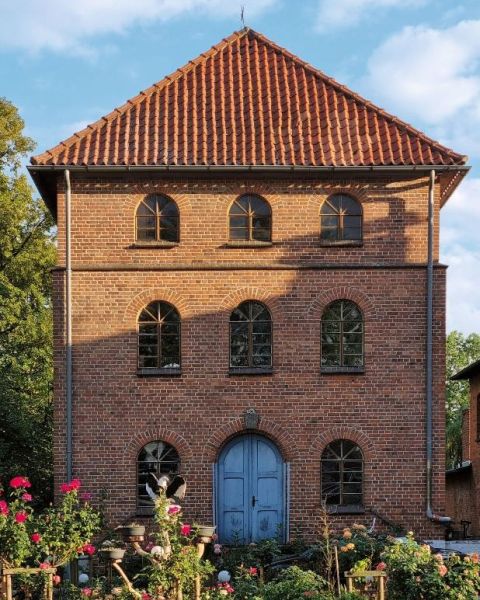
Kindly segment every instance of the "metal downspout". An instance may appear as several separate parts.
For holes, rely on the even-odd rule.
[[[432,464],[433,458],[433,273],[434,275],[433,262],[434,222],[434,200],[435,170],[430,170],[430,178],[428,204],[428,249],[427,272],[427,337],[426,360],[426,459],[427,481],[427,501],[426,514],[429,519],[438,523],[447,524],[451,522],[451,518],[434,514],[432,507],[433,473],[433,468]]]
[[[66,329],[66,459],[67,481],[71,480],[73,476],[72,444],[73,420],[72,412],[73,396],[72,349],[72,277],[71,254],[71,194],[70,173],[69,169],[65,169],[64,173],[65,189],[65,249],[66,271],[66,295],[65,299]]]

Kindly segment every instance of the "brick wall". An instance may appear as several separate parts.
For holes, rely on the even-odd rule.
[[[73,175],[73,208],[74,472],[98,498],[108,489],[107,512],[112,524],[135,513],[136,455],[145,442],[163,438],[178,449],[188,484],[186,511],[192,518],[212,520],[212,466],[224,442],[243,429],[242,412],[253,406],[261,416],[259,431],[274,440],[291,466],[291,534],[312,534],[320,508],[320,456],[326,444],[342,436],[358,442],[365,454],[365,516],[345,517],[343,522],[371,521],[371,509],[424,535],[439,535],[441,530],[425,519],[425,378],[427,178],[364,178],[353,181],[231,178],[191,179],[123,177],[103,179]],[[139,377],[136,373],[136,318],[141,308],[154,299],[174,303],[182,318],[182,376]],[[228,322],[231,309],[246,299],[260,299],[270,307],[273,320],[273,375],[251,376],[228,375]],[[359,304],[365,316],[365,374],[346,375],[320,374],[320,319],[323,308],[333,299],[351,299]],[[435,270],[434,335],[434,510],[440,514],[445,508],[444,483],[444,362],[445,270],[439,265]],[[134,209],[145,193],[164,192],[177,202],[180,212],[180,244],[174,248],[134,249]],[[319,206],[332,191],[348,191],[360,199],[364,213],[364,244],[354,248],[325,248],[318,245]],[[246,190],[262,194],[273,207],[273,244],[269,248],[228,248],[227,214],[230,203]],[[59,269],[54,273],[56,367],[55,466],[57,484],[65,475],[64,356],[63,349],[64,211],[61,182],[59,186]],[[438,257],[438,217],[435,253]]]

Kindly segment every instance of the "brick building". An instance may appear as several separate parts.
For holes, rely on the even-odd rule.
[[[106,510],[112,523],[152,512],[146,489],[149,473],[181,472],[189,482],[185,508],[190,518],[216,523],[222,540],[237,536],[246,541],[279,534],[285,538],[314,532],[323,498],[339,520],[370,522],[374,513],[427,535],[440,534],[444,508],[444,383],[445,267],[438,263],[439,211],[467,171],[466,159],[365,100],[250,28],[231,36],[97,122],[33,160],[29,171],[58,223],[58,265],[53,274],[55,306],[55,480],[77,475],[97,497],[107,490]]]
[[[447,471],[446,482],[446,490],[447,510],[456,523],[455,529],[463,534],[476,537],[480,537],[480,516],[478,510],[480,506],[480,369],[480,359],[454,375],[452,379],[458,381],[465,380],[469,381],[470,397],[470,407],[463,413],[462,434],[462,466]]]

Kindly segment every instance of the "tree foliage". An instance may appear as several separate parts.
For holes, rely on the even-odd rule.
[[[450,378],[472,362],[480,358],[480,334],[473,333],[467,336],[457,331],[453,331],[447,336],[446,403],[446,437],[447,467],[452,468],[462,464],[462,419],[464,410],[469,407],[469,381],[451,381]]]
[[[52,451],[51,435],[52,371],[52,319],[49,270],[55,263],[55,246],[52,238],[53,222],[41,201],[34,199],[31,188],[25,175],[20,172],[21,161],[34,147],[32,140],[23,134],[24,124],[15,106],[5,99],[0,98],[0,480],[4,481],[17,474],[30,473],[33,485],[43,492],[43,501],[47,500],[51,491]]]

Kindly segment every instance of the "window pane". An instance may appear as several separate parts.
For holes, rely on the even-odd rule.
[[[137,228],[142,229],[155,229],[156,225],[156,220],[155,216],[137,216]]]
[[[336,231],[338,227],[338,216],[333,215],[329,216],[331,215],[325,216],[325,215],[321,217],[321,227],[324,228],[333,229]]]
[[[344,228],[361,228],[361,216],[353,216],[345,215],[343,221]]]
[[[343,231],[343,239],[346,240],[353,240],[353,241],[362,239],[361,230],[360,228],[344,228]]]
[[[175,203],[169,199],[163,198],[159,204],[159,208],[161,212],[162,218],[163,216],[170,217],[178,217],[178,209]]]
[[[249,236],[248,229],[239,228],[235,229],[231,228],[230,231],[230,239],[233,240],[249,240]]]
[[[230,210],[230,214],[233,215],[243,215],[247,213],[248,213],[248,209],[249,203],[247,198],[243,197],[235,201],[232,206]]]
[[[338,233],[337,228],[333,229],[330,229],[322,228],[320,233],[320,237],[322,240],[329,241],[336,241],[338,238]]]
[[[343,195],[341,197],[341,208],[343,212],[352,215],[361,215],[361,207],[359,203],[355,200],[349,196]]]
[[[268,203],[264,200],[253,195],[250,199],[250,206],[252,211],[257,215],[265,216],[270,215],[271,212]]]
[[[263,241],[267,242],[271,241],[271,233],[269,229],[254,228],[252,235],[252,239],[256,240],[257,241]]]
[[[253,216],[252,221],[253,226],[256,230],[258,228],[262,229],[266,229],[269,230],[270,228],[270,217],[265,217]]]
[[[339,196],[333,196],[327,200],[322,204],[321,211],[322,215],[334,214],[338,214],[340,210],[340,200]]]
[[[231,216],[230,219],[230,227],[233,228],[247,228],[248,226],[248,217],[246,216]]]

